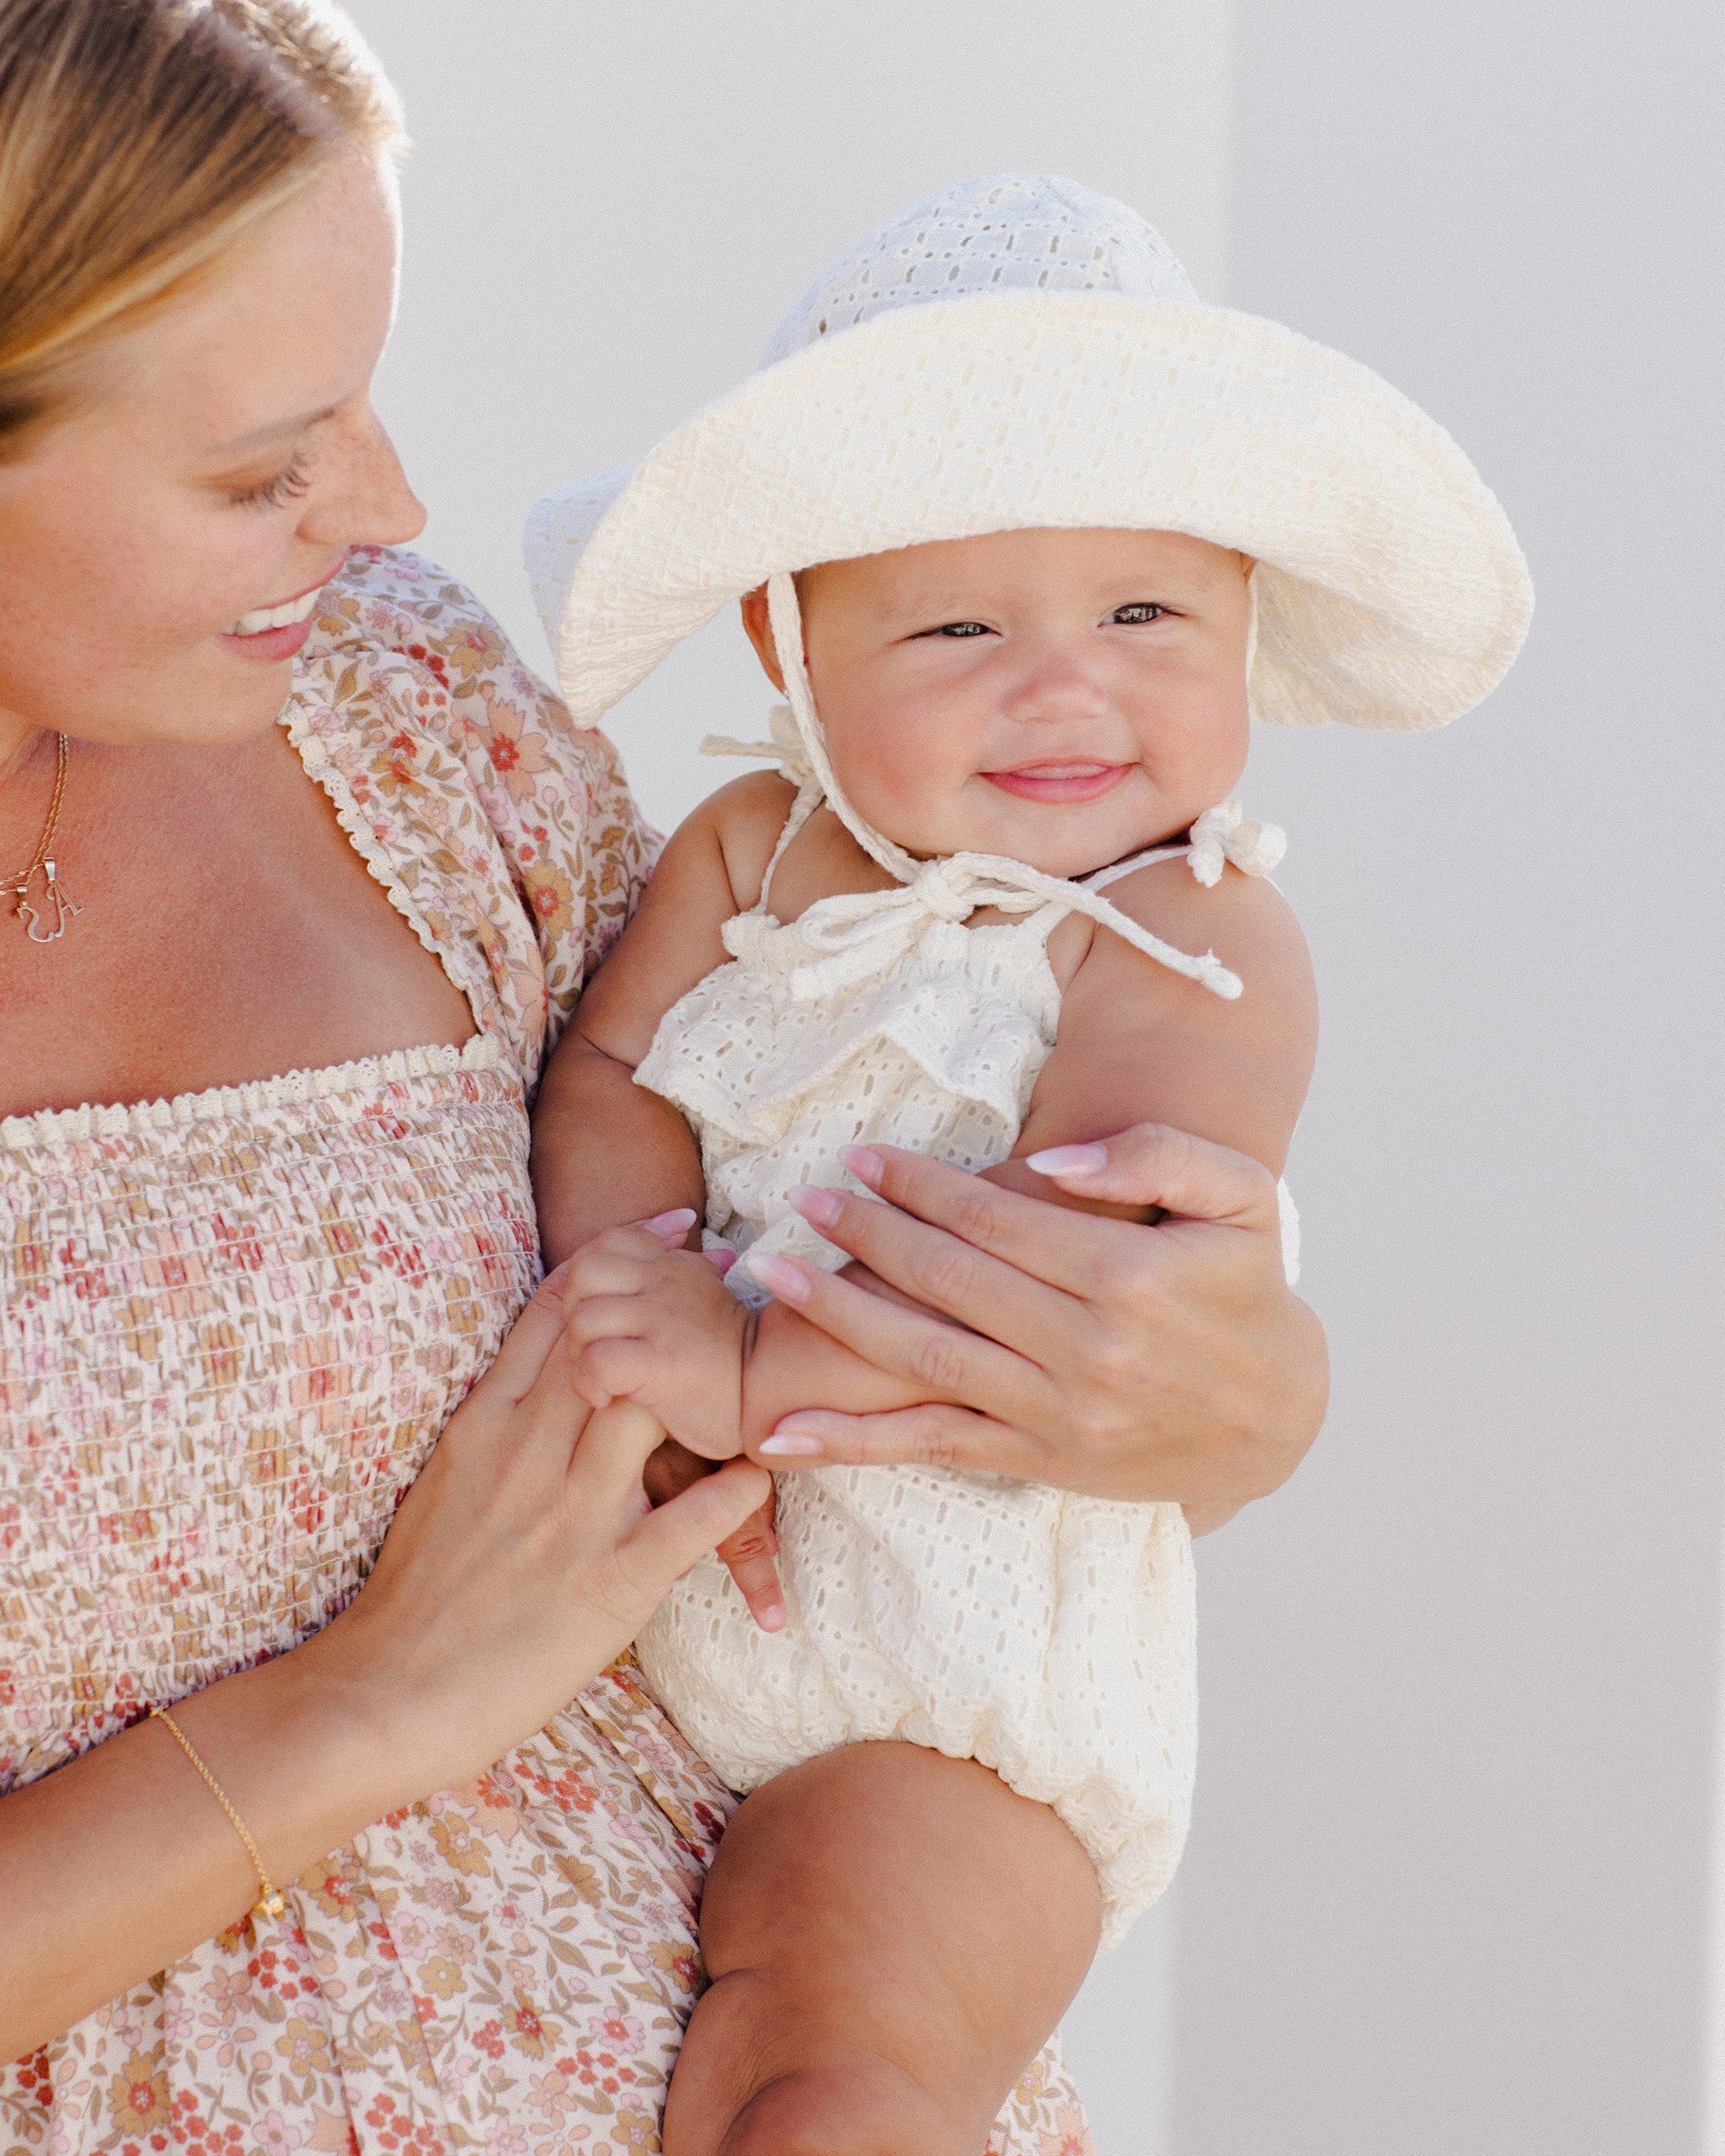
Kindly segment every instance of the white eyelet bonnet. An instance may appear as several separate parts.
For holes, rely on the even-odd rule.
[[[526,563],[573,717],[591,726],[683,638],[753,588],[817,563],[1012,528],[1103,527],[1176,530],[1253,556],[1257,634],[1249,679],[1253,717],[1283,723],[1419,729],[1470,710],[1498,683],[1521,646],[1532,606],[1526,567],[1505,516],[1465,455],[1433,420],[1365,367],[1270,321],[1201,303],[1167,243],[1134,211],[1065,179],[1007,174],[961,184],[919,202],[857,245],[814,284],[772,334],[758,373],[674,431],[636,467],[564,489],[538,503],[528,523]]]

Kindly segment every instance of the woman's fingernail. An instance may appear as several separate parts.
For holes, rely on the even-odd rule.
[[[830,1226],[838,1219],[841,1210],[841,1200],[836,1193],[826,1188],[799,1185],[792,1187],[788,1193],[789,1202],[802,1216],[817,1228]]]
[[[787,1620],[787,1612],[781,1604],[766,1605],[756,1614],[756,1621],[760,1628],[772,1634],[783,1628]]]
[[[861,1146],[851,1146],[841,1149],[841,1157],[847,1170],[868,1188],[878,1191],[884,1177],[885,1165],[882,1155],[872,1149]]]
[[[812,1458],[820,1456],[824,1449],[819,1438],[793,1432],[772,1434],[762,1441],[756,1449],[761,1455],[774,1458]]]
[[[694,1225],[697,1217],[693,1209],[680,1208],[666,1211],[638,1223],[646,1230],[662,1237],[685,1235]]]
[[[1063,1145],[1044,1150],[1026,1157],[1025,1165],[1037,1173],[1054,1177],[1095,1173],[1108,1166],[1108,1149],[1097,1142]]]
[[[746,1261],[752,1275],[776,1297],[791,1305],[801,1305],[808,1300],[812,1284],[807,1268],[795,1262],[777,1256],[750,1253]]]
[[[738,1261],[736,1252],[728,1250],[712,1250],[702,1254],[706,1262],[722,1278]]]

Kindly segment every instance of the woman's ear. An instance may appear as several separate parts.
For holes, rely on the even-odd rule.
[[[743,596],[740,606],[743,625],[763,669],[775,689],[783,695],[785,686],[778,660],[770,623],[766,589],[764,584]]]

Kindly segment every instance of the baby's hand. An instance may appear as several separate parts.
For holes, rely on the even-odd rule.
[[[716,1268],[697,1252],[668,1249],[649,1228],[633,1226],[611,1230],[586,1243],[572,1258],[564,1295],[578,1388],[595,1408],[626,1396],[649,1410],[687,1449],[711,1460],[729,1459],[741,1449],[741,1374],[749,1313],[726,1289]]]

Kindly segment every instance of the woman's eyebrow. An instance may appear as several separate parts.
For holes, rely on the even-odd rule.
[[[334,416],[339,406],[332,405],[279,422],[272,422],[259,429],[214,446],[210,453],[213,456],[225,456],[256,447],[296,435]]]

